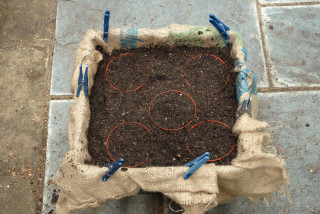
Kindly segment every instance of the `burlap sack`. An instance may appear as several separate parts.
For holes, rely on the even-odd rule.
[[[162,193],[181,205],[184,209],[184,213],[191,213],[200,214],[218,205],[232,200],[238,197],[245,197],[253,200],[266,196],[272,192],[279,191],[281,186],[287,184],[287,176],[284,169],[284,161],[276,156],[262,151],[262,147],[271,140],[271,136],[266,133],[258,132],[263,128],[268,127],[267,123],[256,120],[257,113],[256,78],[246,67],[246,52],[240,36],[237,32],[230,31],[232,46],[231,56],[236,60],[235,72],[238,72],[237,79],[237,96],[240,106],[245,98],[252,97],[253,118],[246,113],[239,117],[232,130],[238,137],[238,152],[231,165],[225,166],[217,166],[213,163],[204,165],[192,176],[188,180],[184,180],[183,176],[189,168],[184,166],[176,167],[160,167],[130,168],[126,171],[118,170],[107,182],[102,182],[102,177],[106,172],[108,168],[83,164],[85,160],[90,158],[87,148],[87,135],[90,117],[89,98],[86,98],[82,89],[79,97],[74,96],[74,103],[69,111],[69,139],[70,149],[65,155],[56,177],[56,181],[60,189],[60,195],[56,208],[57,213],[61,214],[92,207],[98,207],[108,199],[118,199],[138,193],[140,189],[147,191]],[[176,25],[169,26],[171,27],[158,29],[132,28],[124,30],[114,29],[109,32],[109,39],[106,44],[102,38],[102,32],[92,30],[88,30],[81,41],[76,54],[70,90],[74,93],[77,89],[79,70],[78,66],[81,62],[84,65],[89,64],[89,95],[94,82],[94,77],[97,71],[98,63],[102,58],[101,54],[95,50],[96,45],[102,46],[110,55],[113,49],[143,47],[184,45],[210,47],[223,47],[226,43],[212,27],[200,27]]]

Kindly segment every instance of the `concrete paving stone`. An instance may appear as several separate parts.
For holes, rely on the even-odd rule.
[[[103,214],[107,213],[118,214],[123,214],[127,213],[134,214],[163,214],[163,203],[161,194],[145,193],[140,193],[134,196],[128,197],[118,200],[107,200],[100,208],[83,210],[85,211],[74,212],[74,214],[88,214],[92,213]]]
[[[30,184],[28,180],[23,180],[18,176],[0,176],[0,185],[1,183],[0,192],[0,213],[3,214],[30,213],[36,213],[36,208],[34,205],[34,195],[32,191],[33,189],[32,184]]]
[[[54,51],[53,67],[52,68],[51,86],[50,92],[51,90],[51,95],[71,95],[70,89],[70,85],[73,66],[73,63],[78,43],[72,43],[67,45],[61,46],[56,40]]]
[[[43,107],[45,103],[45,96],[43,92],[45,89],[45,83],[46,77],[43,71],[46,70],[46,66],[45,62],[48,56],[45,52],[30,48],[26,48],[24,49],[0,49],[0,65],[2,69],[0,76],[0,94],[1,98],[0,107],[0,118],[1,124],[0,146],[9,148],[1,150],[0,149],[1,159],[7,159],[11,156],[16,156],[18,151],[22,149],[25,153],[19,153],[19,157],[22,158],[34,157],[32,154],[36,151],[33,149],[41,145],[41,141],[43,117]]]
[[[266,48],[269,50],[272,76],[272,80],[275,86],[279,87],[296,86],[320,86],[320,74],[319,70],[320,66],[320,62],[319,58],[320,52],[320,34],[319,30],[320,26],[320,5],[316,5],[312,6],[266,7],[262,8],[263,25],[264,25],[263,29],[265,33],[266,41]]]
[[[267,4],[282,3],[296,3],[303,4],[305,2],[320,2],[317,0],[259,0],[259,3],[262,4]]]
[[[275,93],[267,94],[262,94],[259,96],[260,100],[260,118],[267,121],[283,121],[283,127],[274,132],[274,140],[276,148],[279,152],[283,154],[290,177],[290,183],[287,187],[291,197],[292,204],[286,209],[293,213],[309,213],[315,211],[320,213],[320,190],[319,186],[320,180],[320,152],[319,148],[320,138],[319,132],[320,128],[320,112],[319,108],[320,100],[320,91],[311,91],[309,92]],[[276,202],[270,206],[282,208],[284,211],[286,204]]]
[[[166,196],[163,195],[164,212],[164,214],[174,214],[178,213],[180,214],[184,211],[181,210],[183,210],[181,206]]]
[[[7,0],[5,1],[0,1],[0,30],[1,34],[0,41],[0,48],[4,48],[21,46],[27,46],[31,47],[36,40],[40,40],[44,39],[53,38],[54,34],[53,34],[52,30],[55,24],[56,6],[56,1],[30,0],[26,1],[16,0]]]
[[[320,138],[319,132],[320,128],[320,112],[319,108],[320,100],[320,94],[317,90],[313,92],[273,93],[267,94],[258,94],[259,98],[259,119],[267,121],[281,121],[283,127],[273,132],[274,139],[272,144],[276,149],[285,159],[290,181],[288,188],[289,195],[291,201],[291,205],[284,194],[273,194],[273,200],[264,201],[260,200],[255,204],[248,200],[241,198],[229,203],[218,206],[207,214],[228,213],[244,213],[248,214],[265,213],[290,213],[294,214],[307,213],[320,213],[320,190],[319,186],[320,180],[320,152],[319,148]]]
[[[14,182],[12,188],[2,194],[2,189],[0,189],[0,213],[25,213],[20,211],[25,209],[27,213],[33,213],[40,205],[41,201],[39,201],[42,190],[42,173],[41,169],[42,161],[41,155],[43,152],[43,127],[45,123],[44,118],[43,110],[46,103],[46,97],[44,93],[46,90],[46,77],[45,72],[47,68],[46,62],[48,58],[47,52],[31,48],[9,49],[0,49],[0,65],[1,69],[0,76],[0,95],[1,99],[0,106],[0,179],[0,185],[3,179],[8,180],[10,177]],[[8,209],[2,210],[3,206],[8,206]]]
[[[69,149],[68,134],[68,113],[69,107],[73,104],[73,100],[55,100],[50,102],[49,114],[48,129],[47,145],[46,156],[46,165],[44,186],[43,211],[44,214],[48,214],[50,211],[55,209],[55,205],[51,201],[55,190],[58,195],[58,189],[54,181],[62,159],[64,155]]]
[[[259,86],[263,87],[267,86],[267,81],[261,44],[259,30],[255,1],[249,0],[227,0],[225,1],[213,0],[208,1],[202,0],[195,2],[186,2],[182,0],[173,1],[169,0],[159,1],[146,1],[130,0],[108,1],[103,0],[91,1],[86,0],[70,1],[65,1],[61,0],[58,5],[56,29],[56,39],[53,68],[51,88],[51,95],[70,95],[70,81],[72,72],[74,55],[77,45],[87,29],[103,30],[103,24],[104,11],[107,9],[111,10],[110,28],[122,28],[132,26],[154,28],[164,27],[174,23],[178,24],[199,25],[206,26],[210,25],[208,21],[208,14],[213,13],[232,29],[236,30],[243,36],[244,42],[248,50],[248,66],[260,79]]]

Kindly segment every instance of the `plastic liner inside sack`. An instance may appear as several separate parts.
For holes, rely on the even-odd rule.
[[[168,167],[158,167],[130,168],[126,171],[119,170],[104,183],[101,178],[106,172],[108,168],[84,164],[85,160],[90,159],[87,136],[90,118],[89,98],[85,96],[84,89],[77,98],[75,94],[78,88],[79,64],[88,65],[88,91],[90,95],[99,61],[103,59],[100,52],[96,51],[96,46],[100,44],[110,55],[114,49],[160,46],[177,46],[182,45],[218,48],[224,46],[226,41],[211,27],[190,26],[182,25],[172,25],[166,28],[154,29],[141,28],[113,29],[109,30],[109,38],[107,42],[103,42],[102,31],[88,30],[81,41],[77,50],[74,64],[71,85],[71,90],[74,95],[74,103],[70,108],[68,129],[70,150],[65,154],[56,177],[57,184],[60,189],[60,195],[56,207],[56,213],[61,214],[88,208],[100,207],[107,199],[119,199],[137,194],[141,190],[162,193],[181,205],[185,213],[200,214],[220,204],[231,201],[238,197],[244,197],[253,200],[263,197],[269,196],[271,192],[280,191],[288,182],[284,160],[273,154],[267,153],[261,148],[271,141],[271,135],[260,130],[269,126],[266,122],[256,120],[258,111],[257,88],[257,79],[249,70],[246,65],[247,55],[240,34],[233,31],[229,31],[230,36],[229,45],[232,45],[231,57],[235,59],[236,64],[234,71],[238,73],[237,78],[237,97],[239,105],[238,112],[245,99],[252,98],[252,117],[247,113],[242,114],[237,120],[232,130],[234,134],[238,136],[237,149],[237,156],[232,160],[231,165],[217,166],[213,163],[203,165],[187,180],[183,180],[183,175],[188,171],[189,167],[180,166]],[[199,35],[197,31],[201,31],[204,33]]]

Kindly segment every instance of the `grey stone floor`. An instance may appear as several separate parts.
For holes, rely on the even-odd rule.
[[[47,88],[47,81],[51,72],[51,66],[53,51],[57,1],[53,0],[4,0],[0,2],[0,65],[1,69],[0,76],[0,214],[34,213],[41,214],[42,204],[44,164],[45,157],[47,116],[46,111],[48,108],[47,103],[49,103],[49,88]]]
[[[248,66],[259,78],[259,119],[269,121],[280,121],[283,126],[274,131],[274,145],[279,153],[283,155],[287,163],[286,167],[290,176],[290,183],[288,187],[289,196],[274,194],[274,200],[260,201],[255,204],[246,199],[238,199],[233,202],[221,205],[208,212],[213,214],[220,213],[320,213],[320,151],[319,147],[320,139],[320,62],[318,58],[320,54],[320,1],[272,0],[229,0],[221,1],[215,0],[207,1],[201,0],[196,3],[187,3],[183,0],[173,1],[168,0],[160,1],[139,1],[135,0],[101,1],[77,0],[79,1],[59,1],[57,14],[56,37],[50,92],[51,98],[49,115],[46,168],[43,213],[48,213],[55,207],[51,202],[52,191],[57,188],[54,183],[55,173],[58,169],[61,158],[68,148],[67,131],[67,121],[68,109],[72,103],[69,86],[75,51],[79,41],[87,29],[93,29],[102,30],[104,9],[111,10],[110,28],[133,26],[140,26],[154,28],[163,27],[172,23],[208,26],[208,14],[213,13],[223,20],[229,27],[241,33],[248,51]],[[137,196],[123,199],[118,201],[107,201],[100,209],[83,211],[77,213],[173,213],[168,208],[168,199],[152,194],[142,193]],[[153,209],[163,206],[159,211]]]

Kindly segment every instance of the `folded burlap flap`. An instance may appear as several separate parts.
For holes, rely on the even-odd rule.
[[[238,72],[237,79],[237,94],[240,107],[243,99],[252,98],[252,118],[246,113],[239,117],[232,130],[238,137],[238,152],[231,165],[223,166],[217,166],[213,163],[204,165],[191,177],[187,181],[182,178],[189,168],[184,166],[178,167],[160,167],[130,168],[126,171],[119,170],[107,181],[103,183],[102,178],[107,168],[84,164],[85,160],[89,159],[87,135],[90,118],[89,98],[86,98],[82,89],[79,97],[74,96],[74,103],[69,111],[69,138],[70,150],[65,154],[56,177],[56,181],[60,189],[60,194],[56,209],[58,214],[68,213],[72,211],[101,206],[108,199],[118,199],[137,194],[140,189],[152,192],[161,192],[179,204],[184,208],[184,213],[200,214],[220,204],[233,200],[237,197],[244,197],[254,200],[268,195],[272,192],[277,191],[288,182],[287,175],[284,169],[285,162],[280,158],[262,151],[262,147],[271,140],[270,134],[259,132],[263,128],[267,127],[267,123],[256,120],[258,105],[256,93],[256,80],[254,76],[246,67],[246,52],[240,35],[236,32],[230,30],[230,40],[232,47],[231,55],[236,61],[235,72]],[[226,44],[222,37],[211,27],[206,27],[178,25],[172,25],[166,28],[155,29],[137,28],[131,28],[123,30],[115,29],[109,31],[109,39],[107,43],[103,42],[101,31],[88,30],[80,43],[76,54],[71,84],[72,94],[77,90],[79,71],[79,64],[89,64],[88,76],[89,82],[89,95],[94,82],[94,77],[97,71],[98,64],[103,56],[94,48],[98,45],[102,46],[110,55],[114,49],[159,46],[166,46],[183,45],[209,47],[222,47]],[[204,34],[197,34],[201,30]]]

